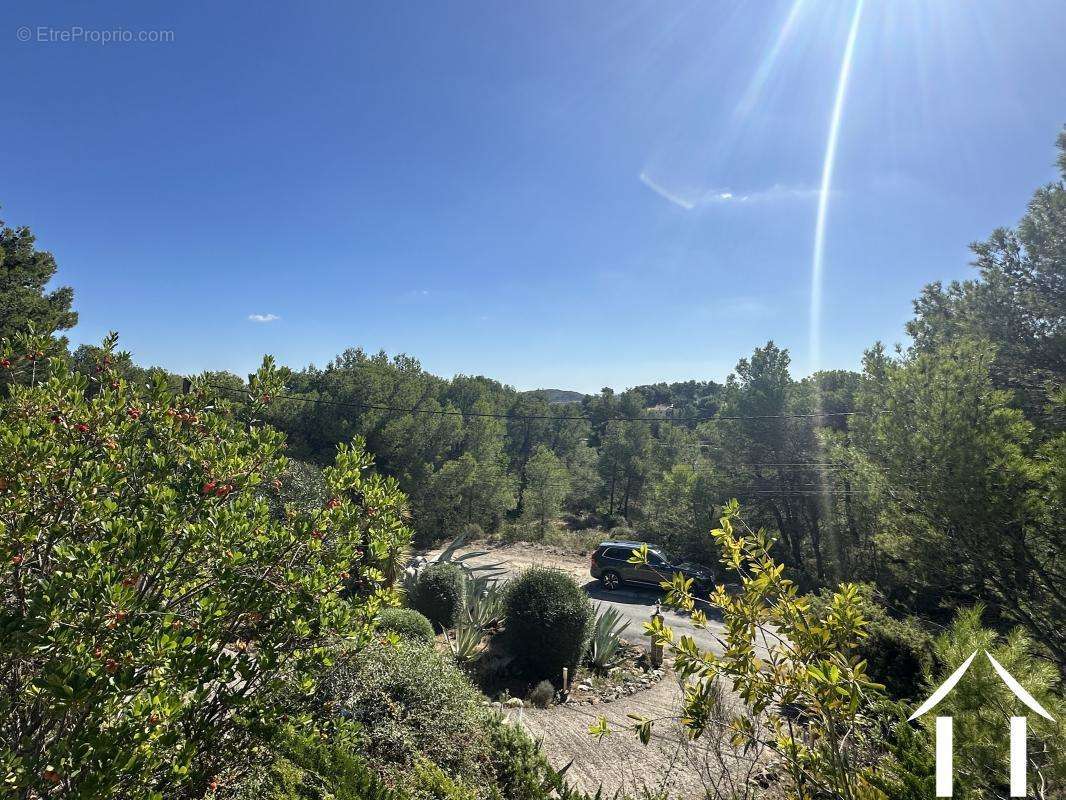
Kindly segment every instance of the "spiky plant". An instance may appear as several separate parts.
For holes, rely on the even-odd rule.
[[[586,662],[596,670],[605,670],[614,664],[618,657],[620,636],[626,625],[626,621],[616,609],[608,607],[597,616],[586,654]]]

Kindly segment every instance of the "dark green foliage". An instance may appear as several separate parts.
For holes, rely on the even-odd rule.
[[[887,704],[880,712],[887,728],[878,747],[887,754],[868,778],[871,784],[882,791],[892,800],[926,800],[935,796],[935,768],[932,742],[926,732],[916,724],[907,721],[910,711],[904,704],[895,705]]]
[[[423,753],[451,775],[462,778],[473,785],[491,782],[485,771],[491,755],[484,733],[490,716],[483,697],[455,666],[424,643],[406,640],[397,645],[377,644],[351,656],[339,655],[336,664],[324,679],[324,700],[332,702],[342,717],[358,724],[357,746],[386,780],[395,785],[402,785],[408,772]]]
[[[15,229],[6,226],[0,220],[0,339],[13,337],[16,333],[25,332],[30,324],[38,334],[50,334],[73,327],[77,322],[77,313],[70,310],[74,291],[69,287],[61,287],[46,293],[45,287],[56,272],[56,261],[50,252],[36,250],[34,234],[26,226]]]
[[[894,700],[915,699],[923,693],[924,676],[932,664],[932,638],[915,617],[896,619],[876,600],[873,585],[859,585],[861,610],[868,621],[865,638],[860,639],[855,655],[867,661],[867,673],[873,681],[883,684],[887,695]],[[824,589],[820,594],[811,598],[812,611],[823,613],[827,611],[832,592]]]
[[[508,585],[505,616],[508,644],[520,664],[531,677],[560,680],[563,666],[574,668],[581,660],[591,633],[594,619],[593,607],[586,594],[569,575],[557,570],[542,568],[531,568],[516,578]]]
[[[402,794],[387,788],[361,757],[357,755],[340,740],[287,731],[275,737],[270,747],[275,756],[271,763],[252,772],[235,793],[237,800],[407,800]]]
[[[424,615],[413,609],[403,608],[388,608],[379,613],[377,625],[379,631],[394,632],[399,636],[414,640],[429,642],[434,639],[434,630],[432,624]]]
[[[560,774],[552,769],[542,751],[539,743],[533,739],[519,726],[495,722],[488,727],[488,741],[492,756],[492,767],[501,797],[510,800],[550,800],[560,796],[576,800],[584,796],[571,790],[564,783]]]
[[[875,681],[885,685],[886,694],[895,699],[916,699],[921,695],[923,672],[930,661],[931,638],[914,618],[899,620],[887,616],[871,619],[867,637],[859,644],[858,655],[868,661],[868,675]]]
[[[197,381],[188,395],[174,394],[162,377],[150,387],[128,384],[112,369],[117,336],[109,336],[91,376],[75,370],[68,357],[36,363],[49,338],[20,336],[0,344],[0,364],[17,378],[0,404],[0,670],[0,762],[7,794],[71,798],[198,797],[213,776],[241,771],[254,753],[249,723],[270,724],[293,709],[283,698],[285,686],[314,679],[328,640],[360,641],[373,634],[369,624],[378,603],[391,599],[381,580],[381,563],[407,544],[406,505],[394,482],[377,474],[358,440],[340,450],[326,476],[337,505],[277,520],[261,496],[285,467],[283,435],[267,426],[246,424],[262,405],[231,404]],[[281,377],[269,357],[250,381],[260,396],[279,392]],[[359,582],[366,592],[344,601],[337,592],[342,573]]]
[[[409,594],[408,600],[411,607],[421,613],[435,625],[445,629],[451,628],[462,603],[463,595],[463,575],[461,567],[449,562],[439,562],[430,565],[423,570]]]

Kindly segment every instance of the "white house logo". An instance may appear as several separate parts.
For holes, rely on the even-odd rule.
[[[953,747],[952,718],[948,716],[937,716],[935,722],[935,789],[937,797],[952,797]],[[1010,720],[1010,797],[1026,797],[1027,779],[1027,717],[1012,716]],[[998,675],[1019,700],[1035,713],[1053,722],[1053,718],[1025,688],[999,664],[991,654],[985,651],[985,655]],[[908,719],[912,721],[930,711],[946,697],[964,675],[979,652],[975,651]]]

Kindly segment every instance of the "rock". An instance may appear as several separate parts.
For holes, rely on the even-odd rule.
[[[501,708],[502,706],[501,702],[496,701],[491,703],[491,707],[496,708]]]

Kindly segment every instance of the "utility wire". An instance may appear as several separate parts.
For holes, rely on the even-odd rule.
[[[280,393],[272,398],[340,407],[385,411],[402,414],[423,414],[439,416],[494,418],[521,421],[592,421],[588,415],[518,415],[507,413],[396,407],[380,404],[330,400]],[[638,416],[627,417],[619,416],[608,417],[605,422],[663,422],[667,423],[783,419],[813,419],[829,417],[869,416],[890,412],[884,411],[847,411],[846,412],[792,413],[743,416],[739,415],[708,415],[684,417]],[[246,394],[247,390],[205,382],[203,385],[223,391]]]

